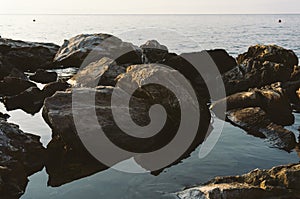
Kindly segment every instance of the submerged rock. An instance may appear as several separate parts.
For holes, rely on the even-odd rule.
[[[267,114],[261,109],[257,107],[252,108],[248,108],[232,110],[227,113],[227,118],[232,124],[237,126],[243,129],[252,135],[263,138],[266,138],[269,143],[273,146],[287,151],[290,151],[294,149],[296,145],[296,139],[294,133],[286,129],[281,126],[274,123],[269,119]]]
[[[25,133],[19,129],[17,125],[6,122],[7,117],[6,115],[0,114],[0,179],[0,192],[1,198],[19,198],[24,192],[28,181],[27,177],[38,171],[42,169],[44,164],[44,157],[45,151],[40,141],[39,142],[40,137],[30,134]]]
[[[133,64],[137,64],[142,63],[141,57],[142,53],[141,49],[137,47],[130,43],[124,42],[120,39],[111,35],[107,34],[103,34],[84,34],[78,35],[68,40],[65,40],[64,43],[55,56],[54,61],[57,65],[62,65],[65,67],[79,67],[83,65],[85,66],[91,63],[99,60],[104,57],[112,58],[120,65],[126,64],[128,65]],[[92,55],[89,56],[88,60],[84,59],[93,51]]]
[[[59,48],[56,44],[49,43],[27,42],[16,40],[0,38],[0,68],[5,68],[6,71],[10,72],[12,68],[16,68],[22,71],[29,71],[34,72],[39,68],[48,69],[51,65],[54,57]]]
[[[126,71],[126,68],[122,66],[117,65],[112,59],[105,57],[100,60],[95,62],[90,63],[90,64],[81,70],[68,81],[73,87],[96,87],[97,85],[108,86],[115,86],[116,82],[116,77]]]
[[[35,74],[29,77],[30,79],[31,80],[38,83],[46,84],[51,82],[55,82],[57,79],[57,73],[55,72],[48,72],[42,69],[38,69],[35,73]]]
[[[273,168],[269,170],[262,170],[256,169],[247,174],[239,176],[218,177],[205,184],[201,186],[188,189],[183,191],[176,194],[180,199],[218,199],[222,198],[227,199],[255,199],[259,198],[270,199],[299,199],[300,193],[299,189],[300,175],[300,164],[292,164],[294,165],[279,166]]]

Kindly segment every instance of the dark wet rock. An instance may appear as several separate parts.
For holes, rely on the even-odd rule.
[[[46,170],[49,176],[48,182],[48,186],[57,187],[62,185],[94,174],[107,169],[107,167],[96,160],[83,148],[82,150],[74,150],[65,145],[59,136],[55,136],[47,146],[47,153],[48,159],[46,165]]]
[[[237,63],[235,59],[231,56],[223,49],[215,49],[213,50],[208,50],[207,52],[211,57],[217,66],[221,74],[222,74],[232,69],[237,66]]]
[[[19,69],[21,71],[28,71],[35,72],[38,68],[42,68],[47,69],[47,67],[50,67],[54,57],[60,46],[51,43],[47,43],[27,42],[16,40],[0,38],[0,66],[4,68],[10,73],[10,69],[15,68]]]
[[[20,109],[26,112],[27,113],[33,114],[37,113],[41,109],[43,105],[43,101],[42,92],[39,88],[35,87],[31,87],[22,92],[17,95],[11,96],[5,96],[3,99],[3,104],[4,104],[7,111],[16,110],[16,109]]]
[[[300,79],[300,66],[294,66],[294,69],[292,74],[291,75],[290,81],[299,81]]]
[[[180,55],[172,54],[169,53],[166,57],[161,63],[172,68],[177,70],[189,80],[199,95],[206,98],[209,102],[211,97],[207,88],[207,84],[212,85],[217,88],[220,85],[215,85],[217,81],[215,80],[220,79],[221,74],[234,67],[236,64],[235,59],[228,55],[228,53],[224,50],[220,50],[216,49],[218,50],[213,50],[197,52],[189,53],[184,53]]]
[[[126,67],[120,66],[115,63],[116,62],[111,59],[105,57],[100,60],[95,62],[90,63],[89,65],[82,69],[77,72],[77,74],[72,77],[68,82],[74,87],[96,87],[97,85],[108,86],[115,86],[116,82],[116,77],[122,73],[126,72]]]
[[[216,115],[223,114],[219,112],[219,108],[226,104],[227,106],[227,111],[252,107],[259,107],[266,112],[271,121],[277,124],[282,125],[290,125],[294,123],[294,117],[292,113],[292,108],[289,101],[287,97],[281,88],[275,88],[271,88],[259,89],[254,89],[247,92],[242,92],[231,95],[212,104],[211,108]]]
[[[158,41],[154,40],[149,40],[144,44],[139,47],[143,50],[143,62],[146,63],[158,63],[163,61],[168,55],[168,48],[165,46],[160,44]]]
[[[66,40],[55,56],[54,61],[57,65],[62,65],[65,67],[76,67],[85,66],[92,62],[97,61],[104,57],[113,58],[118,64],[123,65],[137,64],[142,63],[141,57],[142,53],[142,50],[130,43],[124,42],[120,39],[111,35],[107,34],[99,34],[84,34],[78,35],[68,40]],[[89,52],[93,51],[92,56],[91,54],[87,60],[84,59],[91,53]]]
[[[243,129],[249,133],[257,137],[266,138],[269,143],[275,147],[288,151],[290,151],[295,148],[296,144],[296,139],[294,133],[284,128],[283,127],[272,122],[264,111],[258,107],[250,108],[238,109],[232,110],[227,113],[227,119],[233,124]]]
[[[59,80],[59,81],[48,83],[50,84],[45,85],[42,91],[43,98],[47,98],[50,97],[56,93],[54,92],[60,91],[64,91],[70,87],[70,85],[66,82],[63,80]]]
[[[46,84],[51,82],[55,82],[57,79],[57,73],[55,72],[48,72],[42,69],[38,69],[35,73],[35,74],[29,77],[30,79],[31,80],[38,83]]]
[[[217,177],[209,182],[201,186],[188,189],[183,191],[176,194],[180,199],[221,199],[219,198],[238,199],[242,198],[245,199],[255,199],[259,198],[270,199],[299,199],[300,191],[299,192],[300,172],[300,164],[296,164],[292,165],[281,166],[275,167],[269,170],[262,170],[256,169],[247,174],[239,176]]]
[[[0,183],[0,190],[1,198],[19,198],[24,192],[28,181],[27,177],[38,171],[42,169],[44,164],[44,157],[45,151],[40,141],[40,137],[31,134],[25,133],[19,129],[17,125],[9,123],[6,120],[8,116],[1,113],[0,116]]]
[[[33,83],[26,80],[13,77],[6,77],[1,81],[0,82],[0,96],[11,96],[16,95],[22,92],[31,87],[33,87],[37,86]]]
[[[265,46],[261,45],[249,47],[249,51],[241,55],[237,59],[239,65],[231,70],[222,75],[226,89],[228,95],[243,91],[247,91],[249,88],[260,87],[277,82],[285,82],[290,80],[294,70],[294,68],[298,63],[298,59],[294,52],[274,45]]]
[[[246,53],[239,55],[237,59],[238,64],[243,64],[248,65],[246,64],[252,61],[257,61],[262,63],[266,61],[274,63],[278,63],[282,64],[287,68],[293,68],[294,66],[298,66],[298,58],[295,53],[291,50],[288,50],[283,48],[276,45],[258,45],[254,46],[251,46]]]
[[[12,68],[9,74],[8,73],[6,77],[11,77],[20,79],[24,80],[28,80],[28,77],[24,74],[25,73],[16,68]]]
[[[51,96],[57,91],[62,91],[66,90],[69,86],[69,84],[63,81],[57,81],[59,82],[54,82],[47,84],[41,91],[39,88],[35,87],[31,87],[20,93],[16,95],[12,96],[6,96],[3,98],[3,102],[5,106],[8,111],[19,109],[20,109],[30,114],[34,114],[40,111],[46,98]]]

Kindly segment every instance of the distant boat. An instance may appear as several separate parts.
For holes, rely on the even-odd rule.
[[[278,23],[281,23],[283,21],[280,19],[279,18]]]

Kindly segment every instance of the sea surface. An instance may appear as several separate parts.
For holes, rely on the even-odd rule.
[[[61,45],[64,40],[81,33],[108,33],[118,36],[123,40],[139,45],[150,39],[155,39],[167,46],[169,50],[177,53],[198,51],[204,49],[224,48],[233,56],[245,52],[249,46],[257,44],[276,44],[294,51],[300,58],[300,15],[0,15],[0,37],[42,42],[51,42]],[[274,148],[265,140],[248,135],[245,131],[226,123],[218,142],[209,155],[202,159],[198,158],[199,149],[192,153],[190,157],[178,164],[167,169],[157,177],[150,174],[131,174],[109,169],[55,188],[47,186],[48,176],[45,169],[31,176],[25,193],[22,197],[23,199],[36,198],[75,199],[73,198],[138,199],[174,198],[173,193],[187,187],[203,183],[216,176],[233,175],[241,174],[256,168],[268,168],[282,164],[299,162],[299,157],[296,151],[288,152]],[[19,110],[8,112],[11,116],[9,121],[18,124],[23,131],[39,135],[45,147],[51,138],[51,130],[44,121],[39,113],[33,116]],[[294,132],[297,138],[299,137],[300,115],[295,113],[296,119],[295,124],[287,128]],[[0,104],[0,112],[6,112],[2,104]],[[277,23],[280,18],[283,23]]]

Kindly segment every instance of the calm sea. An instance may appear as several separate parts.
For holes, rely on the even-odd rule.
[[[300,15],[0,15],[0,35],[3,37],[30,41],[51,42],[61,45],[63,40],[82,33],[111,33],[126,41],[139,45],[150,39],[156,39],[168,46],[171,51],[179,53],[184,52],[198,51],[204,49],[224,48],[233,56],[245,52],[250,45],[261,44],[276,44],[292,50],[300,57]],[[147,174],[127,174],[110,169],[56,188],[47,187],[48,176],[45,170],[32,175],[26,191],[22,198],[68,198],[119,198],[138,199],[173,198],[172,193],[181,189],[186,186],[190,186],[204,182],[216,176],[223,175],[234,175],[243,173],[256,168],[269,168],[276,165],[300,161],[296,151],[289,153],[272,147],[264,140],[248,135],[242,130],[226,124],[220,139],[211,153],[203,159],[198,159],[198,151],[194,152],[190,157],[179,164],[167,169],[157,177]],[[43,145],[47,145],[51,137],[51,130],[45,123],[39,113],[34,116],[28,115],[20,110],[9,112],[11,116],[10,121],[19,124],[22,130],[42,136]],[[296,123],[288,128],[299,137],[300,116],[296,114]],[[4,106],[0,105],[0,111],[5,112]],[[283,23],[277,23],[280,18]]]

